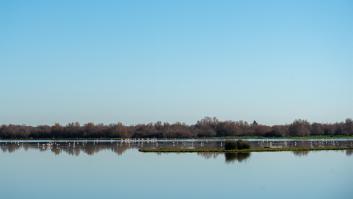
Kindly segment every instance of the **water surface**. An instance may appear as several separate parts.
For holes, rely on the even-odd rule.
[[[291,152],[265,152],[238,154],[206,153],[183,153],[179,154],[171,153],[166,154],[142,153],[137,150],[141,146],[154,146],[156,142],[113,142],[109,141],[99,142],[73,142],[31,141],[29,142],[0,142],[0,188],[1,198],[11,199],[28,198],[44,199],[49,198],[170,198],[293,198],[315,198],[326,199],[353,198],[353,160],[352,151],[335,151]],[[177,142],[165,142],[170,145],[177,145]]]

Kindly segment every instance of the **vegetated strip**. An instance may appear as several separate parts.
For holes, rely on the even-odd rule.
[[[221,121],[213,117],[206,117],[193,124],[187,124],[179,122],[174,123],[160,122],[144,124],[126,125],[120,122],[108,125],[89,123],[82,125],[76,122],[65,125],[55,124],[50,126],[46,125],[33,126],[10,124],[5,125],[0,124],[0,139],[14,140],[25,139],[115,139],[119,138],[124,139],[139,139],[154,138],[158,139],[185,138],[190,139],[195,138],[226,137],[243,136],[242,140],[249,136],[272,138],[301,137],[316,136],[353,136],[353,120],[348,118],[345,121],[332,123],[311,123],[305,120],[295,120],[292,124],[272,125],[259,124],[255,120],[251,123],[243,121]]]
[[[210,152],[231,153],[236,153],[257,152],[271,152],[292,151],[309,151],[330,150],[346,150],[353,149],[353,147],[346,147],[328,146],[324,146],[326,147],[306,148],[291,147],[279,148],[259,148],[241,149],[227,150],[220,148],[180,148],[172,147],[150,148],[143,148],[139,149],[140,152],[144,152],[146,153],[150,152],[159,153],[184,153],[205,152]]]

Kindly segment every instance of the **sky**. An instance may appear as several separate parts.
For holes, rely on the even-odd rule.
[[[170,0],[82,1],[45,1],[5,0],[0,2],[0,124],[27,124],[32,125],[75,122],[114,123],[120,121],[127,124],[134,124],[160,121],[193,123],[205,116],[214,116],[222,120],[242,120],[270,124],[289,123],[299,118],[314,122],[338,122],[353,117],[353,2],[349,0],[270,0],[266,1],[258,0]]]

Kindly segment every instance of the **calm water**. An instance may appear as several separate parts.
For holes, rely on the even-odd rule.
[[[133,143],[111,142],[43,142],[0,142],[0,197],[5,199],[26,198],[46,199],[51,198],[188,198],[310,198],[326,199],[353,198],[353,151],[322,151],[294,153],[290,152],[270,152],[239,154],[203,153],[164,154],[148,153],[141,153],[137,149],[141,147],[151,147],[170,144],[187,147],[202,145],[198,142],[139,142]],[[220,142],[204,142],[201,144],[220,145]],[[348,144],[353,141],[346,140],[337,144]],[[304,142],[307,146],[314,143]],[[285,143],[276,143],[280,145]]]

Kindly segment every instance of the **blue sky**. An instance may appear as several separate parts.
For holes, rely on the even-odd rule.
[[[288,123],[297,118],[320,122],[337,122],[353,115],[353,2],[348,0],[327,1],[323,0],[255,1],[200,1],[153,1],[28,1],[4,0],[0,4],[0,123],[37,124],[67,123],[71,121],[105,123],[122,122],[132,124],[161,120],[171,122],[180,121],[192,123],[205,116],[215,116],[223,120],[256,120],[261,123],[271,124]]]

